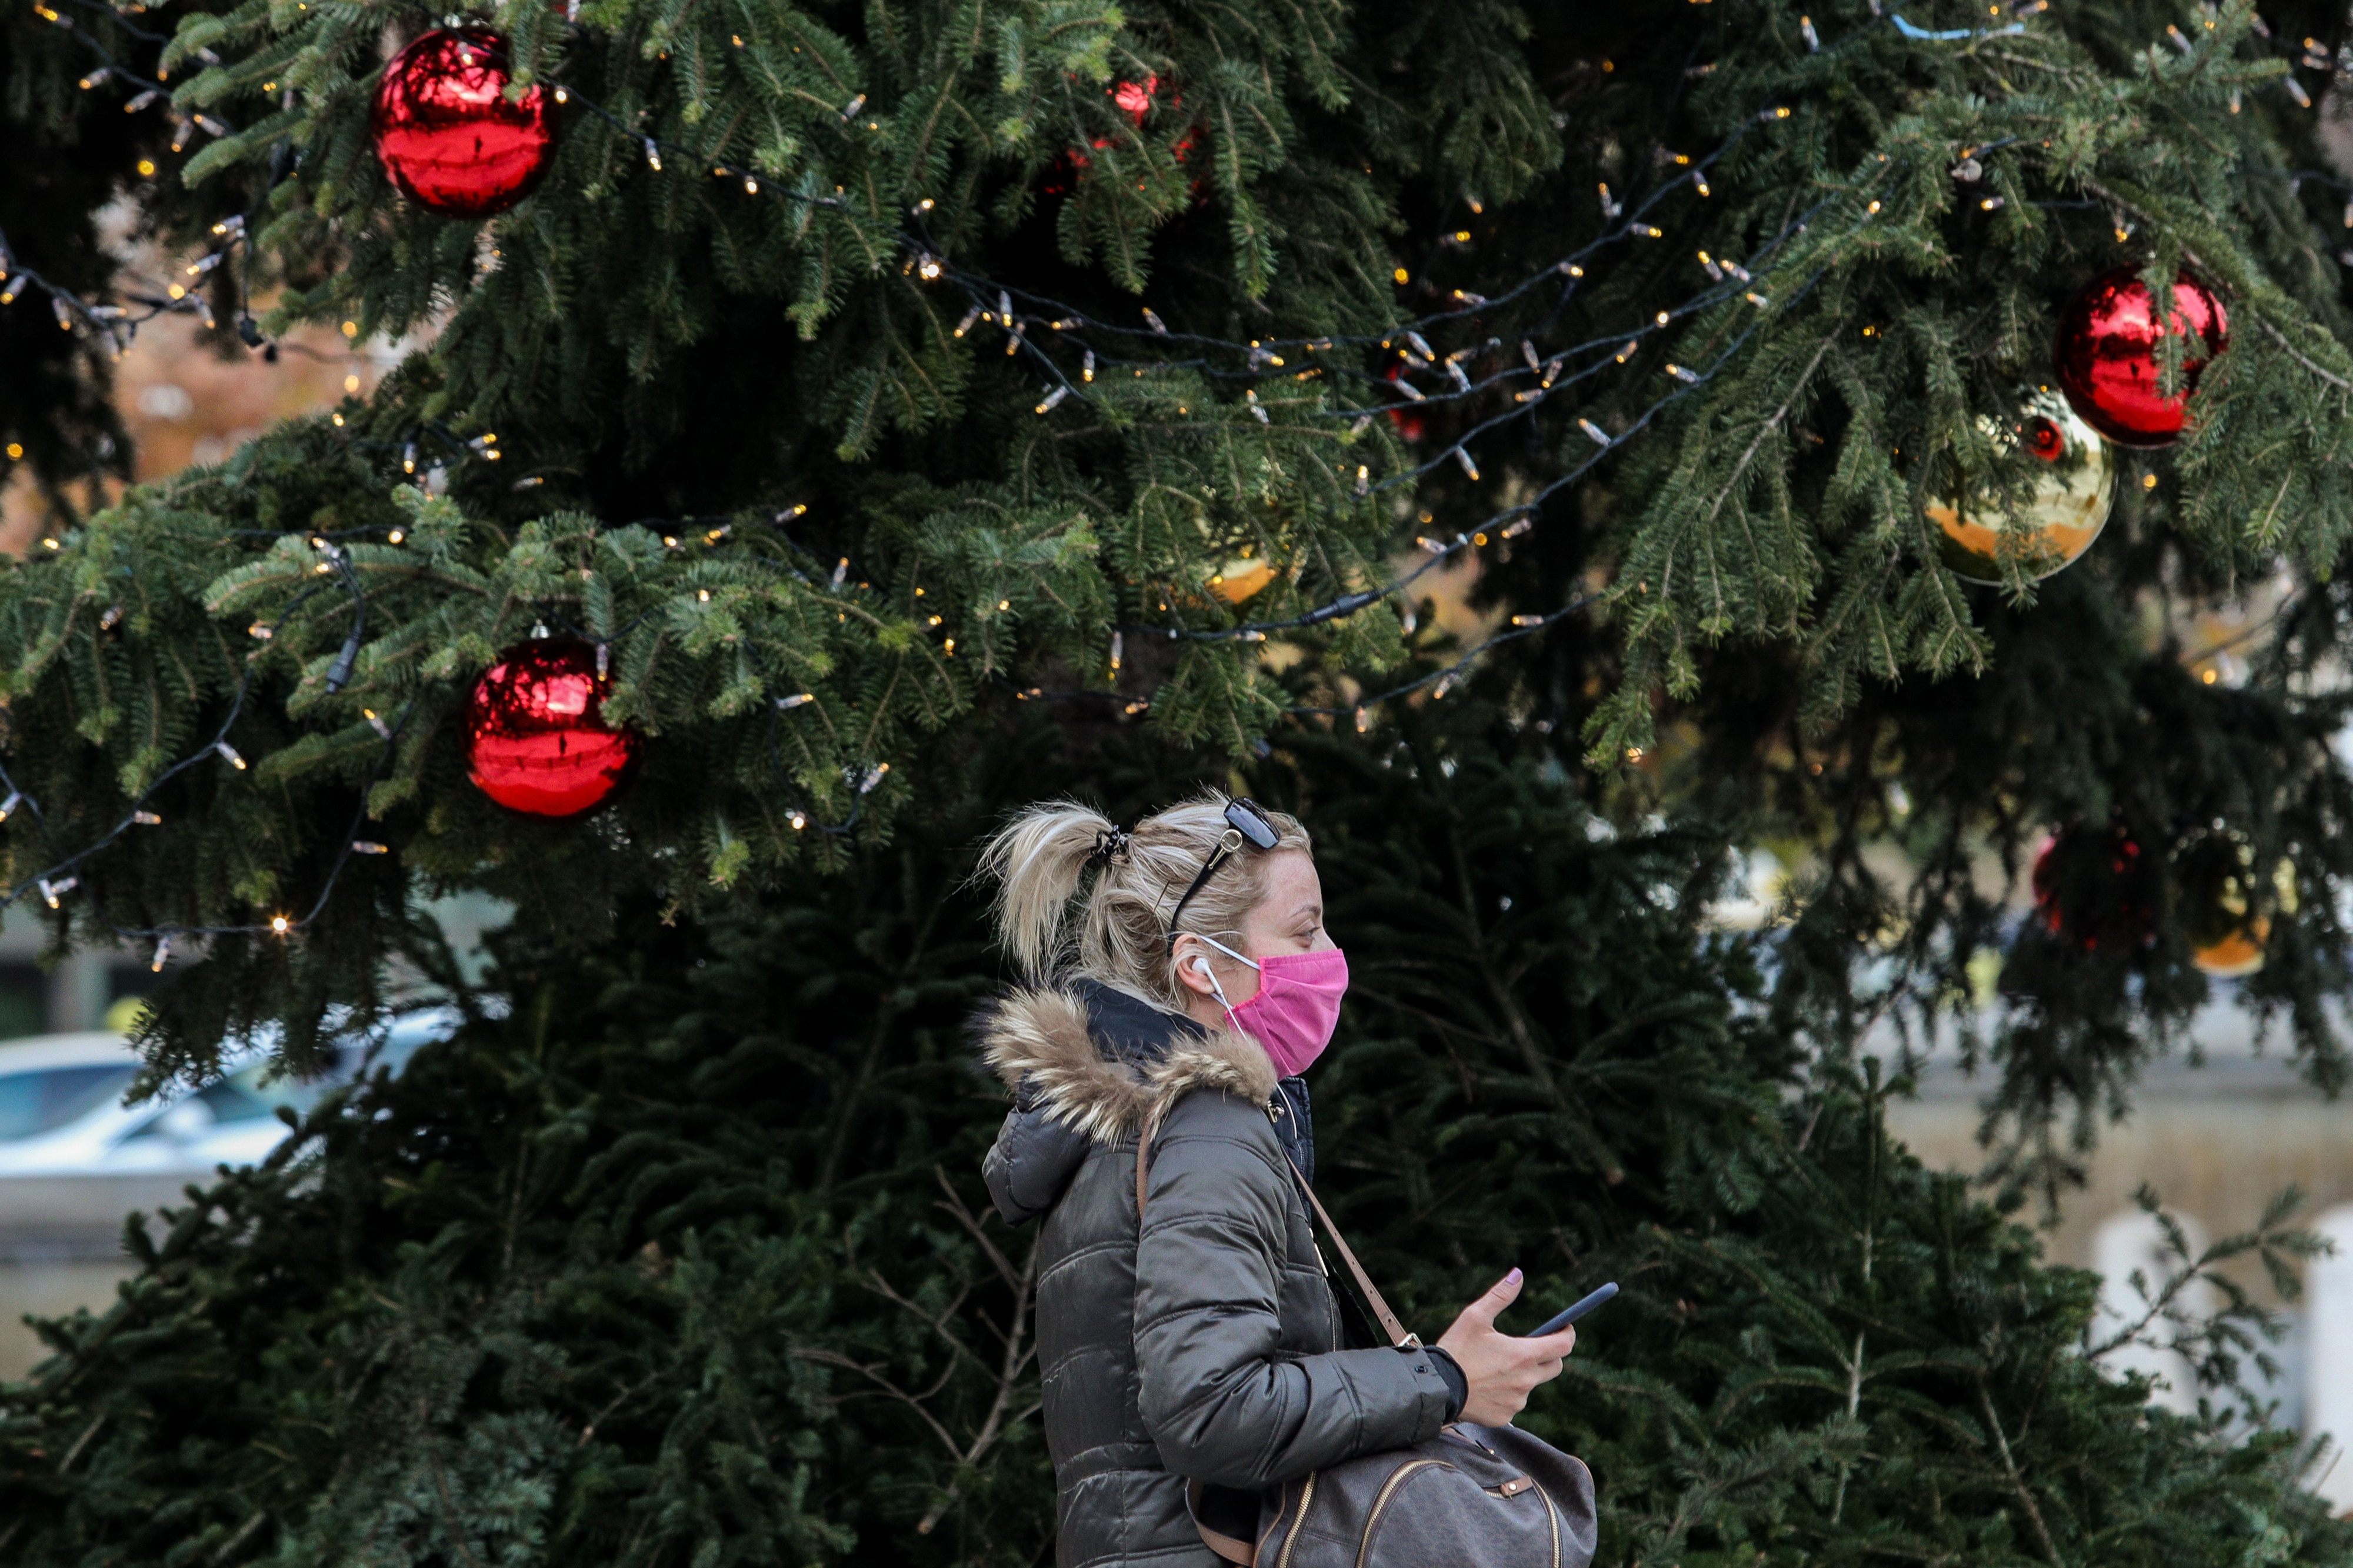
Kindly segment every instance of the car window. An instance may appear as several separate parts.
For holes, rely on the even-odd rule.
[[[119,1097],[137,1073],[135,1065],[94,1065],[31,1070],[0,1076],[0,1139],[24,1139],[60,1128],[109,1099]]]
[[[223,1123],[266,1119],[273,1116],[275,1104],[273,1100],[251,1090],[232,1079],[213,1084],[199,1091],[195,1097],[212,1110],[215,1121]]]

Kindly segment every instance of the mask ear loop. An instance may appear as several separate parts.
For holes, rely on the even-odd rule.
[[[1229,1022],[1237,1033],[1247,1033],[1240,1024],[1234,1006],[1227,997],[1212,968],[1205,959],[1197,955],[1191,962],[1197,972],[1208,980],[1214,994],[1228,1014]],[[1214,939],[1199,933],[1193,933],[1202,942],[1254,970],[1262,972],[1262,966],[1256,961],[1250,959]]]

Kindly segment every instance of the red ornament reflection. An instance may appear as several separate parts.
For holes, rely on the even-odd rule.
[[[512,103],[503,95],[510,82],[505,39],[485,29],[469,27],[431,31],[416,39],[386,66],[375,99],[370,129],[386,176],[410,199],[437,213],[458,217],[483,217],[510,208],[531,192],[553,161],[554,131],[551,96],[543,86],[534,85]]]
[[[2176,320],[2169,331],[2178,335],[2196,334],[2198,341],[2186,345],[2180,392],[2171,397],[2160,396],[2158,344],[2167,330],[2158,324],[2153,295],[2134,270],[2126,268],[2098,278],[2072,301],[2061,321],[2054,353],[2058,379],[2067,397],[2084,420],[2110,440],[2131,447],[2162,447],[2177,439],[2185,424],[2187,400],[2206,361],[2227,347],[2228,318],[2221,300],[2197,280],[2182,276],[2172,286]]]
[[[595,647],[579,639],[545,637],[512,647],[480,678],[469,701],[468,717],[470,777],[495,803],[519,812],[554,819],[577,816],[601,805],[617,788],[637,750],[636,732],[607,724],[598,708],[610,690],[609,679],[598,674]]]
[[[2021,427],[2027,449],[2036,458],[2047,463],[2056,463],[2066,452],[2065,436],[2055,421],[2047,417],[2037,416],[2028,419]]]

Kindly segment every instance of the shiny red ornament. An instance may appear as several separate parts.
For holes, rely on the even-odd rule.
[[[2132,268],[2122,268],[2097,279],[2072,301],[2061,320],[2054,353],[2058,380],[2071,404],[2086,422],[2112,442],[2131,447],[2162,447],[2177,440],[2185,424],[2186,404],[2204,363],[2227,347],[2229,320],[2221,301],[2200,282],[2185,275],[2173,284],[2174,334],[2197,334],[2184,354],[2180,392],[2170,397],[2159,395],[2158,343],[2167,330],[2158,323],[2153,295]]]
[[[1128,81],[1118,82],[1109,90],[1117,107],[1130,117],[1132,122],[1140,128],[1154,101],[1158,86],[1157,74],[1148,74],[1145,81],[1140,83]]]
[[[2030,875],[2035,919],[2051,936],[2086,953],[2102,951],[2126,953],[2153,945],[2158,935],[2163,894],[2161,868],[2123,826],[2084,824],[2059,830],[2038,852]]]
[[[607,724],[598,708],[610,690],[610,679],[599,672],[596,648],[575,638],[541,638],[511,648],[480,678],[468,707],[468,758],[471,781],[499,805],[530,815],[558,819],[580,815],[604,803],[619,784],[638,747],[636,732]]]
[[[1161,107],[1173,110],[1182,108],[1182,97],[1172,91],[1164,102],[1159,96],[1161,82],[1155,73],[1149,73],[1142,82],[1119,80],[1105,90],[1115,105],[1140,131],[1152,110]],[[1074,193],[1092,162],[1086,153],[1072,147],[1055,157],[1039,185],[1039,194],[1059,198]],[[1204,132],[1198,124],[1188,129],[1169,150],[1175,162],[1187,164]],[[1095,138],[1091,144],[1098,152],[1113,145],[1111,138]],[[1202,184],[1198,174],[1191,183],[1192,195],[1198,199]]]
[[[1409,443],[1419,443],[1426,433],[1426,421],[1421,414],[1409,407],[1392,407],[1387,411],[1400,437]],[[1404,366],[1393,363],[1386,370],[1384,379],[1393,382],[1400,381]]]
[[[531,194],[554,156],[552,97],[543,86],[534,84],[512,102],[503,95],[511,80],[504,38],[483,28],[436,29],[418,37],[385,66],[375,100],[370,131],[387,177],[406,197],[435,212],[455,217],[484,217],[508,209]]]

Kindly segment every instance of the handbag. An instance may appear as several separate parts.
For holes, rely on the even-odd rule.
[[[1589,1568],[1598,1541],[1591,1473],[1580,1460],[1515,1427],[1456,1422],[1421,1444],[1362,1456],[1317,1470],[1262,1495],[1255,1539],[1243,1540],[1201,1522],[1202,1483],[1189,1482],[1187,1498],[1204,1543],[1223,1561],[1260,1568]],[[1401,1347],[1421,1343],[1396,1317],[1293,1162],[1291,1169],[1309,1205],[1391,1342]],[[1153,1129],[1147,1126],[1137,1148],[1136,1200],[1140,1233]]]

